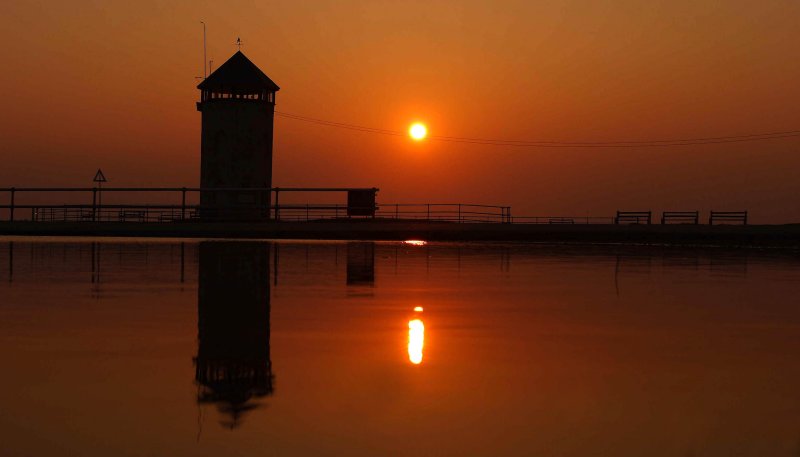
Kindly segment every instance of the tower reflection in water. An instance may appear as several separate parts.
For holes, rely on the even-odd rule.
[[[408,335],[408,352],[409,360],[412,364],[417,365],[421,364],[423,359],[424,337],[425,327],[420,315],[422,314],[423,308],[419,306],[414,308],[415,315],[408,323],[409,330]]]
[[[270,286],[269,281],[270,247],[267,243],[244,242],[201,242],[199,246],[198,316],[198,344],[195,379],[198,385],[197,403],[213,403],[225,417],[220,423],[232,429],[240,425],[244,413],[259,406],[254,400],[273,394],[273,376],[270,357]]]

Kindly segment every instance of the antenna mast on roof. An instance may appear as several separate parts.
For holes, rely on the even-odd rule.
[[[203,67],[204,71],[203,75],[203,79],[204,81],[207,77],[207,67],[206,44],[206,25],[204,21],[200,21],[203,26]]]

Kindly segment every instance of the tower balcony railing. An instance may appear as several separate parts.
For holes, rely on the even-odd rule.
[[[275,92],[272,91],[262,90],[251,92],[239,92],[217,91],[205,90],[201,92],[201,102],[216,100],[246,100],[265,101],[271,103],[275,103]]]

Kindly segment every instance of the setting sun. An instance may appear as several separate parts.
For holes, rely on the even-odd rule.
[[[427,135],[427,128],[424,124],[420,123],[413,123],[409,129],[409,134],[412,139],[419,141],[424,139]]]

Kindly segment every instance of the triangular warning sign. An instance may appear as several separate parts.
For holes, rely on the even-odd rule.
[[[95,176],[94,177],[93,181],[96,182],[107,182],[107,180],[104,175],[101,169],[98,169]]]

